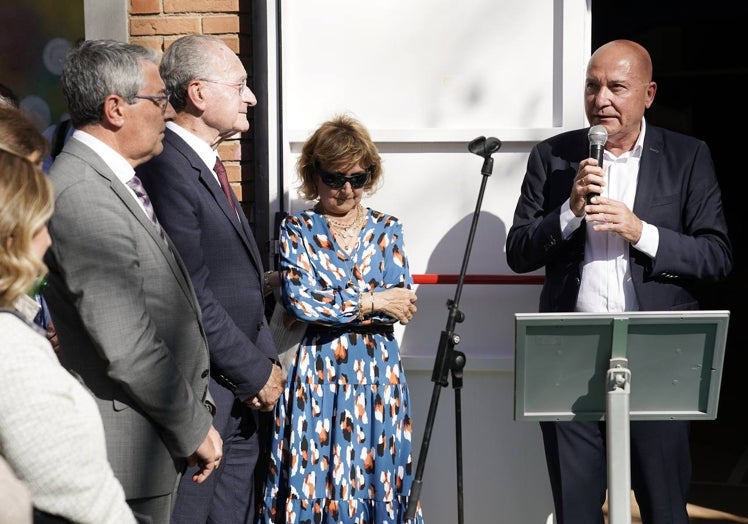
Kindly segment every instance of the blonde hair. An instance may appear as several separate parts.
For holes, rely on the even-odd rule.
[[[37,279],[46,275],[47,269],[43,261],[36,257],[32,250],[32,237],[42,228],[52,215],[54,203],[51,183],[35,164],[5,144],[0,143],[0,307],[11,307],[18,298],[29,291]]]

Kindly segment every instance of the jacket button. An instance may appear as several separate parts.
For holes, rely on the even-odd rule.
[[[258,322],[257,326],[257,330],[258,332],[262,330],[263,324],[261,321],[259,322]]]
[[[203,371],[201,375],[201,378],[206,378],[209,374],[209,370],[207,369]]]

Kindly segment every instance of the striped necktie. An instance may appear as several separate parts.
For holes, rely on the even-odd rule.
[[[164,232],[156,216],[150,200],[140,179],[135,174],[131,179],[127,181],[127,185],[131,188],[140,201],[148,217],[158,231],[162,239],[166,240]]]

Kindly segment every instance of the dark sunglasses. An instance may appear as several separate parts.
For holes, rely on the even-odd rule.
[[[317,170],[321,180],[325,185],[333,189],[337,189],[343,187],[347,181],[349,182],[352,188],[355,189],[361,188],[369,182],[371,175],[369,171],[358,172],[348,176],[342,173],[331,173],[320,170]]]

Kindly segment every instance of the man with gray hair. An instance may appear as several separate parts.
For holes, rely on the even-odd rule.
[[[263,265],[248,220],[230,186],[216,148],[223,140],[249,129],[248,110],[258,102],[246,83],[247,74],[237,55],[219,38],[206,35],[190,35],[177,39],[165,52],[159,68],[177,115],[167,125],[162,153],[138,168],[137,172],[151,197],[159,220],[175,243],[189,270],[202,311],[211,355],[210,391],[217,404],[215,424],[224,441],[224,459],[222,468],[201,485],[181,481],[172,523],[248,524],[254,521],[253,471],[260,455],[258,433],[263,422],[271,423],[265,412],[272,411],[284,385],[284,376],[277,362],[277,352],[265,318]]]
[[[212,423],[214,406],[208,394],[209,355],[199,307],[187,271],[174,245],[155,219],[151,205],[133,169],[161,152],[165,121],[173,116],[165,86],[158,73],[159,57],[155,52],[140,46],[108,40],[86,41],[72,50],[64,62],[61,83],[75,131],[48,172],[55,189],[55,212],[48,227],[54,243],[45,260],[49,268],[49,284],[45,292],[60,339],[62,364],[80,377],[96,399],[105,427],[108,458],[133,510],[151,518],[153,523],[166,524],[170,519],[179,480],[188,464],[199,466],[190,480],[202,483],[218,466],[222,453],[222,441]]]

